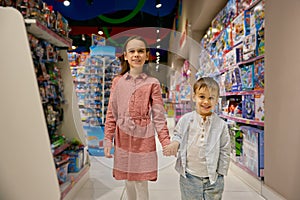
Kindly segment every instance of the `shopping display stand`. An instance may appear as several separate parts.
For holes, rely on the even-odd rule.
[[[56,170],[50,145],[49,137],[35,73],[28,40],[27,35],[27,31],[23,17],[19,11],[13,8],[8,7],[6,8],[0,7],[0,27],[1,25],[0,52],[1,64],[0,71],[1,77],[0,81],[1,95],[0,101],[1,115],[1,138],[0,143],[1,169],[0,199],[42,199],[46,200],[63,199],[71,199],[76,192],[88,178],[89,167],[87,157],[84,162],[87,163],[79,173],[73,176],[74,181],[64,188],[60,187],[58,182]],[[73,90],[72,79],[68,63],[67,54],[66,50],[61,50],[60,55],[62,61],[58,63],[64,84],[64,92],[66,103],[64,106],[64,121],[61,128],[67,138],[77,138],[84,144],[86,144],[84,134],[81,123],[74,91]],[[47,33],[45,37],[53,38],[56,33]]]

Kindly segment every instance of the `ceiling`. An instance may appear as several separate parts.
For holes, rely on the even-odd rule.
[[[212,19],[219,11],[226,4],[227,0],[199,0],[195,1],[189,0],[111,0],[71,0],[71,4],[67,7],[63,5],[63,0],[43,0],[48,4],[53,6],[54,10],[59,11],[68,21],[71,30],[69,36],[73,41],[73,45],[78,46],[77,51],[87,51],[92,44],[91,39],[91,34],[97,34],[98,30],[101,29],[105,32],[104,37],[108,38],[112,38],[116,41],[113,41],[115,46],[121,46],[125,40],[119,39],[124,38],[139,31],[138,34],[143,31],[148,33],[152,31],[149,27],[164,27],[160,34],[161,39],[169,42],[170,33],[174,25],[178,25],[180,16],[187,12],[186,16],[192,24],[192,30],[200,32],[203,34],[209,26]],[[156,43],[157,34],[152,34],[147,38],[145,38],[150,46]],[[155,6],[157,1],[161,1],[162,7],[158,9]],[[163,52],[162,52],[161,62],[168,58],[162,56],[168,54]],[[183,7],[183,3],[187,10],[182,12]],[[85,40],[81,39],[84,34]],[[170,30],[169,32],[165,30]]]
[[[178,0],[160,0],[162,7],[158,9],[155,6],[157,0],[132,0],[128,1],[120,0],[111,0],[107,1],[95,0],[72,0],[70,6],[67,7],[63,5],[63,0],[43,0],[48,4],[53,6],[54,10],[59,11],[68,21],[71,31],[69,36],[73,41],[73,45],[88,48],[91,44],[91,34],[97,34],[98,30],[100,29],[104,30],[104,37],[108,38],[126,31],[132,29],[144,27],[162,27],[172,29],[174,20],[176,17],[178,6]],[[81,40],[84,34],[85,41]]]

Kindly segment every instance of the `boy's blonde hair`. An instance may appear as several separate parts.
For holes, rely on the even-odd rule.
[[[205,88],[212,91],[216,91],[218,96],[219,96],[219,91],[220,91],[218,83],[212,78],[210,77],[203,77],[199,79],[194,83],[193,90],[195,95],[196,91],[202,89],[200,88]]]

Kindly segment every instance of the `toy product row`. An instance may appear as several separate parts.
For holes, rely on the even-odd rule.
[[[217,22],[223,18],[218,15],[213,22],[207,33],[203,38],[201,42],[204,50],[201,51],[199,58],[199,70],[196,76],[204,76],[223,73],[223,72],[233,68],[238,64],[260,56],[264,55],[264,0],[255,1],[255,6],[251,6],[240,12],[234,12],[236,16],[226,23]],[[230,13],[233,10],[238,10],[238,3],[243,4],[241,0],[239,0],[235,5],[233,0],[229,0],[225,8],[230,7],[231,8]],[[210,29],[215,30],[214,37],[209,37]],[[223,15],[226,10],[221,11],[223,17]],[[215,25],[217,24],[224,24],[222,25]],[[229,13],[228,16],[232,16]]]
[[[120,63],[115,57],[90,55],[86,53],[76,54],[78,53],[68,53],[70,65],[72,66],[71,69],[78,101],[82,121],[84,122],[84,126],[100,126],[104,124],[105,120],[105,116],[107,109],[110,93],[110,89],[114,76],[118,74],[120,69]]]
[[[71,180],[67,173],[79,172],[83,166],[83,152],[84,146],[80,141],[73,139],[72,141],[68,140],[60,130],[64,119],[64,115],[63,104],[65,103],[63,82],[59,68],[57,66],[59,49],[46,41],[39,39],[28,33],[28,37],[38,85],[40,94],[41,104],[42,104],[49,136],[54,161],[56,168],[58,181],[60,185]]]
[[[48,5],[44,2],[41,0],[0,0],[0,6],[14,7],[14,8],[18,9],[25,19],[29,18],[32,19],[36,19],[39,21],[49,29],[55,32],[61,36],[65,38],[67,38],[71,29],[70,28],[68,24],[68,21],[62,16],[60,12],[56,11],[54,11],[52,6]]]
[[[229,122],[229,131],[231,139],[231,157],[234,162],[254,176],[260,178],[264,176],[264,130],[257,128],[249,126],[241,125],[234,122]]]

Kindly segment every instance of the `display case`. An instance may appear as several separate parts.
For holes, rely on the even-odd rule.
[[[1,180],[4,181],[0,188],[1,197],[5,199],[71,199],[76,192],[88,178],[88,172],[89,166],[86,148],[83,149],[83,168],[75,174],[66,175],[66,165],[57,166],[53,158],[61,153],[70,146],[66,143],[62,144],[51,142],[49,133],[57,128],[67,141],[74,138],[83,145],[86,145],[84,133],[79,118],[79,113],[78,108],[73,106],[78,103],[74,100],[74,95],[72,79],[68,63],[66,50],[60,49],[57,55],[58,60],[54,67],[51,63],[51,74],[48,68],[44,72],[41,67],[41,74],[46,75],[43,77],[36,77],[37,73],[36,62],[31,51],[27,29],[33,26],[40,27],[32,22],[26,26],[22,15],[17,9],[9,7],[0,7],[1,41],[1,59],[3,66],[1,69],[1,74],[5,74],[5,78],[1,79],[1,87],[2,93],[1,104],[1,127],[3,127],[3,132],[1,146]],[[68,47],[70,43],[66,43],[62,39],[62,43],[50,42],[55,41],[60,37],[52,31],[47,30],[47,35],[43,29],[35,28],[35,30],[30,32],[38,38],[43,34],[43,39],[48,41],[52,45],[59,47]],[[60,110],[63,115],[58,115],[58,111],[47,106],[48,109],[47,114],[44,109],[46,104],[50,105],[50,100],[53,105],[59,106]],[[49,93],[43,97],[40,81],[48,83],[43,86]],[[50,50],[48,55],[53,55]],[[64,188],[60,183],[64,182]],[[50,78],[45,81],[46,77]]]

